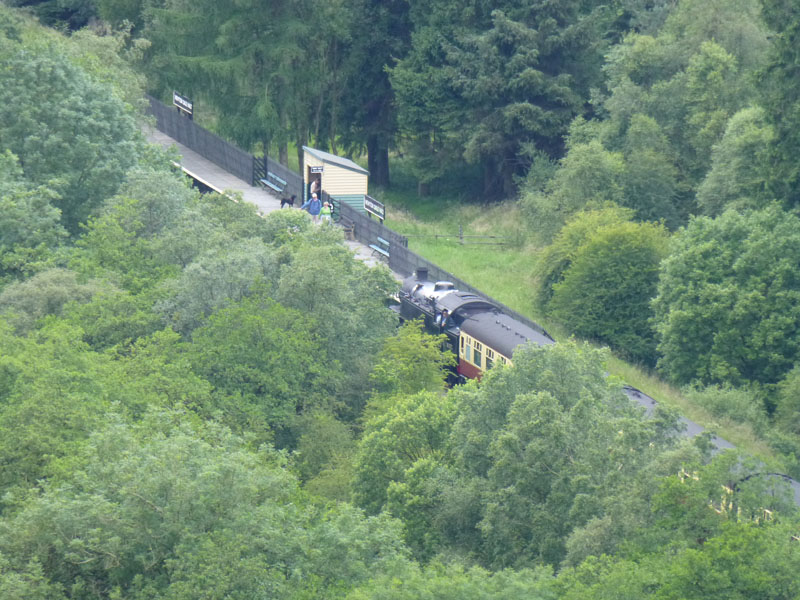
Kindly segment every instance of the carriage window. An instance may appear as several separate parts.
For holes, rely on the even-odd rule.
[[[476,341],[474,341],[474,346],[476,351],[481,351],[482,349],[482,344]]]
[[[465,358],[467,361],[471,362],[471,348],[468,344],[465,348]]]
[[[476,366],[481,367],[481,353],[480,351],[477,347],[474,351],[474,361],[473,361]],[[476,346],[479,345],[476,342]]]
[[[460,339],[461,348],[462,352],[463,353],[465,346],[465,338],[462,336]]]
[[[487,354],[486,363],[486,367],[487,369],[491,369],[492,368],[494,363],[493,359],[489,358]]]

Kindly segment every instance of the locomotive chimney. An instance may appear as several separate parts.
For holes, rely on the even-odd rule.
[[[420,281],[427,281],[428,277],[428,269],[425,267],[418,267],[417,270],[417,279]]]

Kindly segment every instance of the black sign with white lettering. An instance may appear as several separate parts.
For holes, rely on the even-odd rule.
[[[385,219],[385,206],[380,202],[376,200],[368,195],[365,195],[364,200],[364,207],[366,211],[376,216],[382,221]]]
[[[193,102],[189,99],[181,95],[176,92],[173,92],[173,105],[177,107],[180,111],[190,116],[190,118],[193,114]]]

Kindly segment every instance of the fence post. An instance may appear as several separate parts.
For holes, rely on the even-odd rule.
[[[463,231],[463,227],[460,223],[459,225],[459,234],[460,244],[462,245],[464,244]]]

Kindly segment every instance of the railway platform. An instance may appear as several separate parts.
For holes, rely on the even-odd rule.
[[[260,214],[265,215],[276,210],[280,210],[280,198],[263,188],[254,186],[235,176],[154,127],[146,126],[143,131],[148,141],[165,149],[175,146],[181,158],[179,166],[186,174],[207,187],[221,194],[231,191],[240,193],[244,201],[252,203],[257,207]],[[357,241],[347,240],[346,244],[354,254],[355,258],[371,266],[375,266],[380,262],[375,257],[369,247]],[[393,272],[396,279],[402,282],[402,275]],[[293,210],[286,208],[282,210]]]

